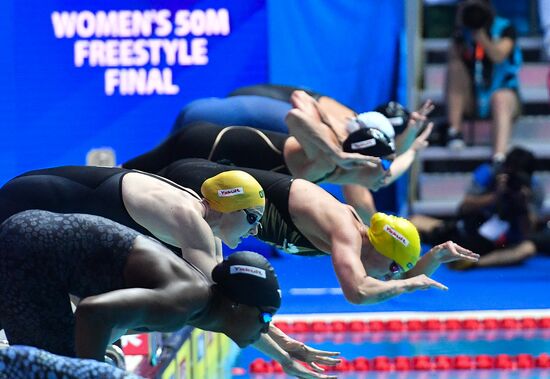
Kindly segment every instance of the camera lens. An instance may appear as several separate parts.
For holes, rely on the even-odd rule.
[[[472,2],[464,6],[462,16],[462,22],[465,27],[472,29],[478,29],[490,24],[492,20],[491,13],[487,6],[479,2]]]

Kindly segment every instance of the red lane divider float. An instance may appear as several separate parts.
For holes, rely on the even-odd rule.
[[[411,357],[401,356],[391,358],[386,356],[380,356],[372,358],[360,357],[350,360],[342,359],[341,363],[336,366],[322,366],[327,372],[353,372],[376,371],[433,371],[456,370],[495,369],[504,370],[519,369],[550,368],[550,355],[545,352],[537,356],[529,354],[520,354],[516,356],[501,354],[495,356],[485,355],[470,356],[466,355],[449,356],[445,355],[429,356],[424,355]],[[250,364],[249,371],[254,374],[278,373],[283,372],[281,365],[275,361],[267,361],[259,357]]]
[[[413,319],[405,321],[399,320],[390,320],[388,321],[376,320],[365,321],[357,320],[348,321],[336,320],[330,322],[324,321],[315,321],[309,322],[303,321],[287,322],[279,321],[274,324],[285,333],[330,333],[349,332],[353,333],[370,332],[378,332],[427,331],[481,330],[506,330],[529,329],[550,329],[550,317],[538,318],[526,317],[521,319],[511,318],[506,318],[498,319],[494,318],[478,319],[473,318],[461,319],[448,319],[444,320],[436,319],[419,320]]]

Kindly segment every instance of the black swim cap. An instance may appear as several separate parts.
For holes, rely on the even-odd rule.
[[[394,153],[395,151],[392,145],[390,138],[380,131],[376,129],[368,128],[370,129],[360,129],[350,134],[343,144],[343,149],[345,152],[356,153],[374,157],[383,157]]]
[[[345,152],[362,154],[367,156],[382,157],[395,153],[395,145],[394,140],[395,132],[393,127],[387,117],[380,113],[372,111],[359,114],[354,119],[350,119],[346,127],[349,133],[348,137],[343,141],[342,147]]]
[[[218,285],[221,292],[233,301],[244,304],[258,307],[263,311],[274,313],[280,308],[281,302],[281,293],[277,277],[273,267],[262,255],[253,252],[245,251],[232,253],[227,257],[212,270],[212,278]]]
[[[409,119],[410,112],[403,106],[399,103],[394,101],[389,102],[381,105],[376,108],[375,111],[379,112],[386,116],[394,128],[396,136],[402,133],[406,127]]]

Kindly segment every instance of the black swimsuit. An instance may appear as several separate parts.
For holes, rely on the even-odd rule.
[[[122,178],[128,173],[133,171],[128,169],[81,166],[65,166],[32,171],[26,173],[11,180],[0,189],[0,223],[15,213],[31,209],[38,209],[61,213],[85,213],[104,217],[117,222],[148,236],[156,238],[150,231],[132,219],[125,207],[122,196]],[[147,173],[140,173],[151,176],[173,186],[177,186],[163,178]],[[181,256],[179,248],[164,243],[169,248]],[[186,188],[176,187],[191,194],[200,200],[198,196]]]
[[[135,240],[141,233],[106,218],[85,214],[61,214],[38,210],[27,210],[11,216],[0,225],[0,303],[2,307],[0,322],[11,345],[19,344],[33,346],[66,356],[75,356],[74,315],[69,302],[68,294],[84,298],[126,288],[124,280],[124,269]],[[210,283],[207,277],[195,266],[183,258],[205,283]]]
[[[82,213],[98,215],[120,223],[144,234],[151,235],[147,230],[132,219],[125,208],[122,197],[121,187],[122,177],[131,170],[116,168],[90,167],[83,166],[65,166],[31,171],[8,181],[0,190],[0,223],[13,214],[30,209],[40,209],[60,213]]]
[[[2,309],[0,320],[10,344],[17,344],[33,346],[66,356],[75,356],[74,341],[74,317],[68,298],[68,293],[82,298],[124,288],[123,271],[134,240],[140,234],[129,228],[102,217],[80,214],[60,214],[37,210],[28,210],[9,217],[0,226],[0,302]]]
[[[284,134],[241,126],[222,127],[208,122],[195,122],[173,134],[161,144],[151,151],[135,158],[123,164],[125,168],[142,170],[146,172],[155,173],[172,163],[180,159],[191,158],[201,158],[210,160],[214,162],[289,174],[283,155],[284,145],[289,136]]]
[[[201,159],[185,159],[175,162],[162,170],[158,174],[178,184],[199,192],[202,184],[206,179],[228,170],[238,169],[251,174],[262,186],[266,195],[266,205],[257,237],[261,240],[276,246],[291,254],[316,255],[322,254],[298,229],[292,220],[288,205],[290,189],[293,179],[289,176],[261,170],[223,165]]]

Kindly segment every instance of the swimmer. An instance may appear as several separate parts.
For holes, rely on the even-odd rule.
[[[280,290],[276,273],[267,260],[258,254],[250,252],[233,253],[220,263],[210,258],[206,270],[196,266],[186,259],[178,257],[158,241],[103,217],[81,214],[61,214],[38,210],[28,210],[12,215],[0,225],[0,298],[3,308],[0,318],[10,344],[28,345],[66,356],[92,359],[103,361],[107,346],[129,330],[169,332],[177,331],[186,325],[225,334],[241,347],[253,345],[279,361],[288,374],[303,377],[324,378],[305,368],[292,357],[293,349],[302,348],[302,354],[310,349],[299,342],[287,338],[284,345],[280,341],[282,332],[270,324],[281,303]],[[330,357],[338,353],[320,352],[311,356],[309,363],[336,364],[338,360]],[[74,314],[71,308],[68,294],[81,298]]]
[[[370,227],[364,224],[351,206],[341,203],[322,188],[308,181],[266,171],[243,168],[238,168],[252,175],[265,188],[266,204],[264,215],[259,221],[261,226],[256,237],[289,253],[309,256],[320,255],[329,255],[346,299],[355,304],[369,304],[379,302],[415,290],[433,288],[446,290],[445,286],[429,277],[441,264],[457,260],[477,261],[479,256],[449,241],[435,247],[420,258],[420,239],[415,227],[406,219],[377,213],[372,218]],[[179,184],[193,189],[199,187],[204,178],[235,168],[214,163],[206,160],[190,159],[176,162],[159,172],[159,174]]]
[[[329,158],[330,153],[324,153],[307,143],[301,144],[296,137],[247,127],[234,126],[222,128],[217,125],[204,122],[197,122],[178,131],[154,149],[124,163],[122,167],[155,173],[169,164],[179,159],[190,158],[204,158],[216,162],[283,173],[318,183],[344,184],[344,194],[348,203],[355,206],[364,222],[368,223],[375,212],[374,202],[368,188],[377,189],[392,182],[405,172],[413,161],[417,151],[427,147],[426,139],[431,130],[430,126],[419,136],[409,151],[393,160],[393,147],[390,139],[384,133],[391,133],[391,126],[387,119],[371,111],[362,120],[359,128],[344,145],[345,150],[337,160],[344,168],[337,165],[334,159]],[[368,156],[375,166],[355,165],[357,153],[351,148],[353,144],[359,145],[362,141],[369,141],[368,146],[363,146],[360,151],[362,157]],[[382,167],[383,162],[388,166]]]
[[[294,92],[301,91],[314,100],[319,111],[325,116],[324,120],[328,121],[327,125],[342,129],[346,125],[349,120],[357,117],[359,113],[331,97],[308,89],[295,86],[267,84],[259,84],[239,88],[229,94],[228,97],[237,96],[259,96],[274,99],[288,103],[293,103]],[[419,133],[419,128],[423,126],[417,122],[420,116],[427,116],[434,110],[434,104],[430,101],[425,102],[417,111],[411,112],[396,101],[390,101],[377,107],[373,110],[381,113],[389,119],[395,130],[397,153],[400,154],[408,149],[413,141]]]
[[[206,178],[199,189],[202,195],[151,174],[118,168],[68,166],[31,171],[12,179],[0,189],[0,222],[18,212],[29,209],[39,209],[62,213],[85,213],[105,217],[164,242],[176,251],[184,250],[187,258],[194,258],[194,263],[200,267],[202,259],[208,259],[210,255],[222,257],[221,241],[233,248],[237,246],[242,238],[257,233],[258,219],[262,216],[265,202],[263,190],[254,178],[244,172],[235,170],[216,177]]]

